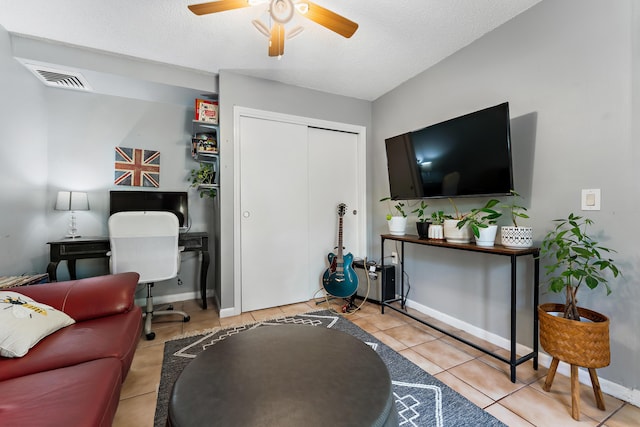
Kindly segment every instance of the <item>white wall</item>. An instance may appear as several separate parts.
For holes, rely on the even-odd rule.
[[[612,2],[564,0],[542,2],[484,37],[373,102],[373,154],[371,200],[378,200],[389,193],[383,139],[505,101],[510,102],[516,190],[524,194],[538,243],[552,226],[551,220],[571,213],[588,214],[596,223],[593,231],[605,245],[617,249],[616,259],[626,275],[613,284],[614,293],[607,298],[603,289],[581,295],[580,303],[611,316],[612,364],[599,372],[602,377],[631,389],[639,389],[638,354],[640,350],[640,292],[637,266],[640,253],[636,244],[638,232],[633,223],[640,204],[638,184],[638,124],[632,125],[638,116],[638,7],[628,0]],[[488,256],[425,248],[411,248],[407,253],[407,268],[412,285],[409,299],[504,337],[508,336],[508,264]],[[519,342],[531,346],[531,295],[533,291],[531,262],[519,262],[522,289],[519,293]],[[602,211],[580,212],[580,190],[599,187],[602,191]],[[386,231],[384,206],[378,204],[371,215],[374,236]],[[465,211],[485,201],[481,199],[458,200]],[[431,208],[452,211],[446,199],[430,202]],[[560,296],[542,293],[542,301],[561,300]],[[379,254],[379,240],[371,238],[372,252]],[[632,56],[632,33],[637,53]]]

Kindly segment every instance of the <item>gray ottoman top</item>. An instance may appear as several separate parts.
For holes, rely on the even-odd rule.
[[[390,378],[387,368],[374,350],[361,341],[343,332],[320,327],[296,325],[264,326],[232,336],[204,351],[186,367],[174,385],[169,405],[169,424],[173,426],[271,426],[275,427],[294,426],[298,427],[329,426],[382,426],[388,420],[390,411],[395,410]]]

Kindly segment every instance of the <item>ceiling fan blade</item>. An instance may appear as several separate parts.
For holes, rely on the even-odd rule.
[[[308,7],[308,11],[303,16],[341,35],[346,38],[350,38],[358,28],[358,24],[340,15],[310,1],[307,1]]]
[[[249,7],[250,5],[247,0],[219,0],[217,1],[212,1],[212,2],[190,5],[188,7],[194,14],[198,15],[202,15],[236,9],[240,8]]]
[[[282,56],[284,53],[284,47],[285,33],[284,26],[278,23],[274,23],[271,32],[271,36],[269,42],[269,56]]]

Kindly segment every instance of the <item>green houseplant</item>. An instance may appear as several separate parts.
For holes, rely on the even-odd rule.
[[[504,247],[519,249],[531,247],[533,244],[533,228],[518,225],[518,219],[528,219],[527,209],[517,201],[523,198],[514,190],[510,190],[511,196],[510,202],[502,205],[501,207],[507,209],[513,226],[501,226],[501,242]]]
[[[458,223],[464,220],[468,214],[461,213],[452,198],[448,198],[454,210],[454,215],[449,215],[444,221],[444,236],[447,242],[456,243],[469,243],[472,239],[472,234],[470,224],[464,224],[460,227],[458,227]]]
[[[198,188],[201,199],[206,196],[212,198],[216,197],[217,193],[217,190],[215,186],[215,171],[213,163],[201,162],[199,168],[191,170],[190,175],[191,187]]]
[[[443,210],[431,212],[431,224],[428,230],[428,238],[441,240],[444,239],[444,233],[443,228],[445,219],[451,219],[451,217],[445,214]]]
[[[543,389],[549,392],[560,359],[571,365],[572,403],[572,418],[579,420],[579,392],[575,389],[578,383],[578,367],[584,367],[589,370],[598,408],[605,410],[604,402],[595,369],[608,366],[610,362],[609,319],[603,314],[577,306],[577,293],[581,288],[594,289],[604,286],[607,295],[611,293],[609,282],[610,276],[617,277],[621,274],[613,260],[604,256],[615,251],[599,244],[588,232],[588,227],[594,224],[592,220],[570,213],[567,218],[554,220],[556,227],[546,235],[542,243],[541,256],[550,262],[545,266],[549,290],[558,293],[564,293],[564,304],[543,303],[537,308],[540,325],[540,344],[553,358]],[[581,318],[589,320],[585,323]]]
[[[423,199],[422,201],[421,199],[420,204],[417,208],[412,211],[412,213],[416,213],[417,217],[416,227],[419,238],[428,238],[428,229],[430,225],[431,221],[429,216],[427,215],[425,211],[428,206]]]
[[[405,233],[407,221],[407,215],[404,210],[405,208],[405,204],[403,201],[393,200],[389,197],[385,197],[381,199],[380,198],[380,202],[388,202],[389,212],[386,217],[388,223],[389,229],[390,234],[395,235],[404,235]],[[395,209],[395,212],[391,209]]]
[[[476,240],[476,244],[480,246],[493,246],[497,231],[497,227],[496,223],[498,218],[502,216],[502,212],[492,209],[501,202],[496,199],[491,199],[485,203],[484,207],[472,209],[470,213],[461,219],[456,225],[459,230],[466,225],[470,227]]]

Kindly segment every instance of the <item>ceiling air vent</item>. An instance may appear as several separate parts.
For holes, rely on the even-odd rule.
[[[65,70],[34,64],[25,63],[23,64],[39,78],[45,85],[53,87],[85,91],[91,91],[92,89],[85,78],[81,73],[72,71]]]

